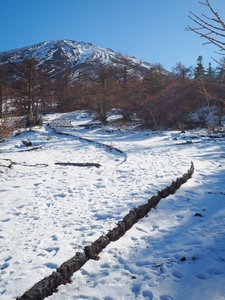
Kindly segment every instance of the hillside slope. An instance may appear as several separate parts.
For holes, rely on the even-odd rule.
[[[39,61],[39,65],[53,75],[63,71],[69,64],[70,71],[74,76],[79,74],[80,71],[84,69],[89,71],[94,69],[96,62],[99,62],[104,65],[108,65],[114,63],[120,59],[121,54],[110,49],[106,49],[95,46],[90,43],[72,41],[70,40],[60,40],[56,41],[49,41],[18,49],[2,52],[0,52],[0,63],[6,64],[10,61],[15,63],[27,58],[33,57]],[[135,70],[141,75],[147,72],[152,65],[147,62],[139,60],[135,58],[124,55],[126,57],[135,65],[139,65]]]

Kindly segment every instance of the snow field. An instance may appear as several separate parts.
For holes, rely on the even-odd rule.
[[[47,298],[52,300],[65,299],[136,299],[171,300],[191,299],[196,300],[215,299],[220,300],[224,299],[224,284],[225,244],[224,240],[225,210],[224,171],[225,167],[224,154],[224,141],[202,141],[201,144],[178,148],[180,155],[187,155],[193,158],[196,167],[194,175],[176,194],[160,201],[156,210],[151,210],[148,217],[141,220],[134,226],[116,243],[112,243],[101,253],[98,261],[89,261],[72,277],[73,283],[65,286],[60,286],[59,292]],[[195,216],[197,212],[203,217]]]
[[[88,124],[92,121],[86,114],[69,113],[56,116],[50,115],[47,120],[56,130],[72,134],[73,136],[60,135],[53,132],[48,126],[13,137],[1,144],[0,159],[1,184],[0,191],[0,241],[1,247],[0,294],[3,299],[14,299],[44,277],[49,275],[61,264],[73,256],[76,251],[81,251],[114,226],[130,209],[147,202],[150,197],[189,169],[192,159],[196,169],[193,177],[174,195],[162,200],[155,210],[150,211],[148,218],[144,218],[122,237],[119,241],[112,243],[101,253],[99,261],[88,261],[81,270],[74,274],[73,283],[59,288],[59,293],[47,298],[52,299],[175,299],[220,299],[224,293],[224,274],[225,246],[223,238],[225,221],[224,214],[224,171],[225,167],[224,140],[199,137],[193,144],[187,145],[183,135],[177,132],[153,133],[149,132],[119,131],[109,133],[99,128],[88,130],[78,126]],[[57,166],[55,162],[86,162],[101,163],[101,168],[89,167]],[[124,153],[117,152],[95,143],[79,140],[78,136],[120,148]],[[30,140],[33,146],[43,146],[35,151],[18,152],[29,149],[23,145],[22,140]],[[10,169],[3,166],[10,164],[10,160],[16,163]],[[194,133],[186,133],[186,140]],[[201,213],[203,217],[195,217],[195,213]],[[183,256],[186,260],[180,261]]]

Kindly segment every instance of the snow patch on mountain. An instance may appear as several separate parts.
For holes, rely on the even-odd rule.
[[[47,61],[51,60],[64,61],[65,63],[66,59],[70,64],[72,66],[86,62],[89,62],[94,60],[99,59],[106,65],[114,59],[118,58],[120,54],[108,48],[106,49],[95,46],[90,43],[80,42],[69,40],[59,40],[57,41],[49,41],[18,49],[2,52],[0,52],[0,63],[7,63],[8,61],[15,62],[21,61],[25,58],[35,57],[42,64]],[[139,60],[133,57],[129,58],[135,63],[139,63],[143,67],[147,69],[151,68],[151,64],[147,62]]]

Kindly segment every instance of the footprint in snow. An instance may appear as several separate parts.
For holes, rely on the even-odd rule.
[[[110,268],[110,265],[106,263],[104,264],[103,264],[99,267],[102,268]]]
[[[180,221],[185,217],[182,215],[176,215],[177,220]]]
[[[1,296],[2,295],[5,294],[6,290],[5,288],[4,290],[0,291]]]
[[[107,214],[101,214],[97,213],[93,216],[96,218],[97,218],[97,220],[111,219],[114,217],[110,214],[105,213]]]
[[[45,251],[50,252],[48,253],[53,252],[53,256],[56,256],[58,252],[60,249],[59,247],[48,247],[50,248],[46,248]]]
[[[173,300],[173,298],[171,296],[167,295],[162,295],[161,297],[160,295],[160,300]]]
[[[179,281],[183,278],[183,274],[177,271],[173,271],[172,274],[175,278],[175,281]]]
[[[219,268],[215,267],[213,267],[209,268],[206,272],[210,275],[220,275],[224,273],[224,271]]]
[[[53,263],[48,263],[44,264],[45,266],[51,269],[57,269],[58,267],[58,265]]]
[[[152,300],[154,296],[152,292],[147,290],[145,290],[142,292],[142,296],[150,300]]]
[[[12,259],[12,256],[9,256],[6,260],[5,258],[5,262],[6,262]]]
[[[153,231],[160,228],[159,227],[158,225],[153,225]]]
[[[199,273],[194,276],[197,278],[203,280],[208,279],[208,276],[204,273]]]
[[[3,223],[10,221],[12,219],[8,218],[0,221],[3,222],[5,222]]]
[[[135,297],[138,297],[140,293],[141,288],[141,284],[135,284],[134,286],[133,284],[132,291],[135,295]]]
[[[58,193],[60,194],[54,194],[53,197],[55,198],[59,198],[57,197],[61,198],[65,198],[66,196],[66,194],[62,193]]]
[[[2,270],[3,270],[9,267],[9,263],[4,263],[0,268]]]

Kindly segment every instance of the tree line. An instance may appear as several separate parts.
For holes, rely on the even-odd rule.
[[[94,61],[91,69],[84,69],[74,74],[71,70],[69,59],[65,56],[64,67],[61,76],[53,75],[40,67],[40,62],[33,57],[24,59],[19,62],[0,65],[0,114],[1,120],[0,133],[10,131],[16,125],[13,120],[18,120],[10,116],[24,116],[24,126],[31,126],[41,124],[42,120],[40,114],[58,111],[63,112],[84,109],[95,113],[95,118],[105,124],[108,116],[112,109],[122,116],[122,122],[137,121],[144,127],[152,129],[167,128],[179,129],[200,126],[212,129],[216,126],[221,126],[225,110],[224,92],[225,86],[225,60],[224,55],[214,70],[210,62],[206,69],[203,63],[203,58],[201,54],[197,59],[195,67],[186,67],[179,61],[169,73],[161,64],[154,64],[144,75],[140,76],[141,65],[134,62],[130,57],[121,54],[108,65],[99,60]],[[224,43],[219,40],[224,36],[225,26],[218,14],[212,8],[208,0],[204,4],[213,13],[213,18],[203,15],[204,19],[191,13],[189,18],[202,27],[196,29],[189,26],[188,29],[207,39],[207,43],[212,43],[224,51]],[[201,30],[207,30],[206,34]]]
[[[224,62],[214,70],[210,63],[206,70],[203,65],[203,57],[199,56],[195,67],[186,67],[179,61],[172,69],[172,73],[165,70],[161,64],[155,64],[142,77],[135,71],[139,66],[126,56],[121,56],[120,62],[114,62],[110,65],[105,65],[100,61],[94,61],[94,72],[80,71],[73,79],[68,62],[65,68],[63,76],[59,78],[51,77],[49,73],[39,68],[39,62],[34,58],[27,58],[18,63],[10,63],[7,72],[2,64],[0,68],[0,114],[3,116],[14,112],[19,116],[25,116],[25,126],[32,126],[41,123],[40,113],[43,114],[56,111],[61,112],[84,109],[95,113],[95,118],[106,124],[109,112],[113,109],[123,116],[123,121],[139,120],[143,126],[151,129],[164,128],[175,128],[199,126],[207,126],[209,118],[212,126],[221,125],[221,119],[224,114],[224,105],[225,73]],[[197,115],[193,118],[194,112]]]

